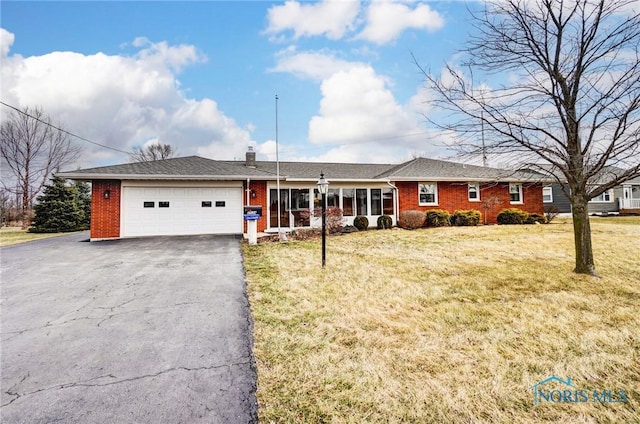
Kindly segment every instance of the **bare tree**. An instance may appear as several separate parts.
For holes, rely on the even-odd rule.
[[[167,159],[176,156],[177,152],[170,144],[155,143],[154,144],[150,144],[143,148],[139,147],[134,148],[134,149],[130,156],[132,162],[143,162]]]
[[[550,164],[555,167],[558,180],[564,177],[567,184],[561,184],[572,205],[576,260],[574,272],[596,275],[587,205],[590,199],[640,174],[640,14],[634,0],[498,0],[485,2],[481,13],[472,13],[476,31],[463,52],[465,58],[458,67],[448,64],[439,78],[419,66],[436,96],[433,104],[449,115],[449,124],[436,123],[439,127],[456,131],[460,137],[460,151],[479,154],[486,134],[486,151],[491,154],[509,154],[521,161]],[[473,86],[474,72],[484,73],[485,84]],[[620,166],[625,171],[615,174],[606,172],[608,165]]]
[[[38,194],[51,174],[55,171],[77,159],[80,152],[79,148],[71,145],[68,135],[58,126],[52,125],[50,117],[45,115],[41,108],[31,109],[27,107],[21,111],[17,110],[10,112],[0,129],[0,152],[3,162],[17,180],[14,188],[6,186],[6,182],[3,178],[3,185],[5,189],[15,192],[21,199],[21,214],[22,228],[26,229],[30,223],[32,201]]]

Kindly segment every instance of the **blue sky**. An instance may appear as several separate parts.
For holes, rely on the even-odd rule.
[[[424,115],[430,112],[424,102],[430,94],[422,89],[423,79],[412,61],[412,52],[423,65],[436,73],[462,49],[468,33],[468,7],[477,7],[479,3],[445,2],[361,2],[348,0],[323,2],[209,1],[183,2],[43,2],[3,1],[1,7],[2,101],[21,108],[38,106],[71,132],[122,151],[157,141],[174,145],[182,156],[195,154],[214,159],[242,158],[248,145],[254,145],[260,159],[275,159],[275,97],[277,93],[280,160],[324,160],[340,162],[401,162],[416,154],[444,158],[452,153],[442,149],[446,136],[426,125]],[[127,155],[74,140],[85,148],[78,167],[126,162]]]

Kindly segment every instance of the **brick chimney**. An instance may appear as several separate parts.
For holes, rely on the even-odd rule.
[[[245,165],[246,167],[255,168],[256,166],[256,154],[253,148],[253,146],[248,146],[248,150],[246,153],[246,158]]]

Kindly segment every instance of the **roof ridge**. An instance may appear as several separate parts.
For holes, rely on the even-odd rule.
[[[413,159],[396,165],[375,176],[375,178],[380,178],[384,176],[388,176],[389,173],[393,172],[397,172],[407,167],[413,162],[420,158],[415,158]]]

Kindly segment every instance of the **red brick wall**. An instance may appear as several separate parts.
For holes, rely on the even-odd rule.
[[[496,223],[497,214],[503,209],[512,207],[521,209],[531,213],[543,214],[542,189],[542,184],[523,184],[523,196],[524,204],[510,205],[509,183],[485,184],[480,185],[480,202],[469,202],[468,197],[468,188],[467,183],[449,182],[438,182],[438,206],[419,206],[418,195],[418,182],[398,182],[394,184],[398,187],[399,207],[400,213],[406,210],[415,210],[426,211],[432,209],[443,209],[452,214],[455,210],[472,209],[479,210],[483,216],[481,222],[485,222],[484,217],[486,212],[486,222],[490,224]],[[498,203],[485,211],[482,200],[486,200],[495,197]]]
[[[267,197],[267,181],[251,181],[249,185],[250,193],[250,205],[258,205],[262,206],[262,216],[257,223],[257,228],[258,232],[263,232],[267,227],[267,216],[268,212]],[[246,194],[247,184],[246,181],[243,185],[244,191],[243,201],[246,206]],[[247,233],[247,225],[245,221],[244,228],[244,232]]]
[[[91,220],[90,237],[93,239],[116,238],[120,237],[120,213],[121,191],[121,180],[92,180],[92,187]],[[104,193],[108,189],[110,192],[109,200],[104,198]]]

